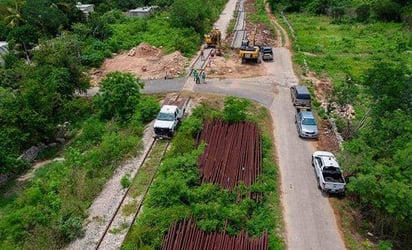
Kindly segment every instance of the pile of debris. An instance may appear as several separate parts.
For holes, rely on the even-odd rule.
[[[100,69],[95,70],[91,73],[92,81],[92,85],[97,86],[100,81],[104,78],[107,73],[116,71],[125,72],[130,72],[143,80],[162,79],[167,75],[168,78],[174,78],[185,73],[185,68],[188,64],[189,60],[178,51],[166,55],[161,49],[146,43],[141,43],[140,45],[128,51],[119,54],[105,61]]]

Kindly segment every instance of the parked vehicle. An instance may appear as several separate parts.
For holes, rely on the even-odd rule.
[[[290,88],[291,93],[291,97],[293,105],[297,108],[304,107],[311,107],[311,98],[310,93],[307,87],[305,86],[297,85],[295,85]]]
[[[316,121],[312,112],[304,110],[299,110],[301,111],[297,111],[295,117],[295,121],[297,128],[298,133],[300,137],[307,138],[317,138],[318,136],[318,130]]]
[[[163,138],[170,139],[174,134],[180,122],[184,115],[187,105],[188,99],[182,99],[178,101],[173,101],[167,100],[164,105],[162,105],[161,109],[154,123],[153,128],[154,126],[155,137],[159,138]]]
[[[273,60],[273,52],[272,47],[268,46],[263,46],[262,48],[261,46],[262,60],[266,61],[270,61]]]
[[[345,189],[346,183],[339,165],[335,157],[331,152],[323,151],[315,151],[312,156],[312,166],[314,167],[317,179],[318,186],[323,192],[330,193],[335,193],[343,195],[345,193]]]

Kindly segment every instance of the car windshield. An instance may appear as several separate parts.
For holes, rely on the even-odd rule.
[[[157,117],[158,120],[167,121],[173,121],[174,119],[174,115],[171,113],[159,113]]]
[[[304,118],[302,122],[303,125],[316,125],[315,119],[311,118]]]

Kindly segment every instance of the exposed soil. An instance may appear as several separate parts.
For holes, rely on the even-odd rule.
[[[238,57],[237,50],[228,50],[224,52],[224,56],[216,57],[211,64],[211,67],[206,67],[205,71],[208,78],[221,78],[230,79],[247,78],[261,76],[266,75],[266,70],[264,66],[260,63],[248,63],[242,64],[240,58]]]
[[[91,73],[92,79],[92,85],[96,86],[105,76],[107,73],[116,71],[125,72],[129,72],[137,76],[142,80],[159,79],[164,78],[167,71],[174,77],[177,77],[185,73],[185,69],[188,65],[189,59],[185,57],[178,51],[176,51],[170,54],[165,54],[162,49],[142,42],[140,45],[132,49],[113,56],[112,58],[105,60],[101,68],[93,70]]]

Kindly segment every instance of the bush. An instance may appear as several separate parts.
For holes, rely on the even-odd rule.
[[[359,22],[365,22],[369,19],[370,15],[371,9],[370,5],[366,4],[362,4],[356,8],[356,17]]]
[[[379,20],[386,21],[400,21],[401,7],[398,3],[394,2],[391,0],[378,0],[372,7],[374,12]]]
[[[157,99],[153,97],[147,96],[146,96],[142,98],[137,106],[137,109],[140,114],[141,121],[144,123],[147,123],[153,120],[156,116],[160,110],[160,105]]]
[[[128,173],[122,177],[121,180],[121,184],[123,188],[126,188],[130,186],[131,185],[130,174]]]
[[[83,150],[90,149],[90,147],[98,145],[101,141],[103,136],[106,131],[106,128],[105,123],[101,122],[97,117],[90,117],[83,125],[83,127],[80,134],[76,139],[74,143],[79,150]]]
[[[247,118],[247,109],[250,104],[250,101],[245,99],[242,100],[234,97],[229,97],[225,99],[224,103],[223,116],[225,121],[230,122],[234,122],[245,121]]]
[[[67,218],[61,218],[59,224],[59,228],[62,235],[62,238],[64,242],[68,242],[84,235],[83,224],[83,220],[81,217],[75,216],[71,216]]]
[[[114,119],[123,123],[128,122],[135,112],[141,97],[140,90],[143,86],[144,82],[130,73],[114,72],[110,72],[101,82],[102,87],[99,94],[95,98],[95,102],[100,111],[100,117],[107,120]]]

